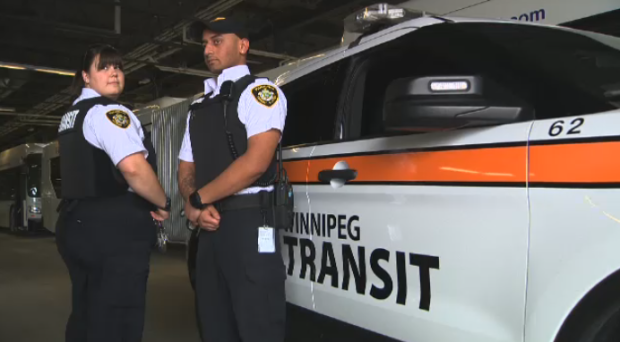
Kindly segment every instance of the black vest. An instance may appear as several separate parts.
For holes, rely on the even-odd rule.
[[[199,189],[212,181],[231,165],[234,159],[231,149],[234,148],[239,156],[243,155],[247,149],[247,132],[243,123],[238,118],[238,106],[241,95],[246,88],[258,78],[249,74],[234,82],[229,97],[221,88],[221,93],[213,98],[209,98],[210,94],[204,95],[202,103],[194,103],[190,108],[189,132],[195,168],[195,186]],[[268,169],[252,186],[265,186],[273,184],[276,176],[276,153]],[[227,100],[227,113],[224,112],[224,104]],[[225,132],[227,126],[230,136]]]
[[[128,191],[128,185],[122,174],[116,167],[108,155],[102,150],[91,145],[85,138],[83,132],[83,122],[89,110],[96,105],[109,105],[118,103],[104,97],[97,97],[81,101],[68,109],[62,118],[58,141],[59,145],[61,180],[62,178],[62,199],[80,199],[110,197],[122,195]],[[145,139],[144,145],[149,153],[147,160],[156,172],[156,157],[154,149],[149,139]]]

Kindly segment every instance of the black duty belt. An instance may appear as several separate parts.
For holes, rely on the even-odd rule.
[[[261,208],[265,209],[273,207],[273,192],[262,191],[256,194],[236,195],[230,196],[214,203],[214,207],[220,212],[226,211],[246,209],[257,208]]]

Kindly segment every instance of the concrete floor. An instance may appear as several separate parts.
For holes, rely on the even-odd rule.
[[[71,300],[70,295],[71,286],[67,270],[57,251],[54,236],[48,235],[25,236],[9,234],[7,229],[0,228],[0,342],[64,342],[64,330],[70,311]],[[163,254],[154,251],[151,258],[151,270],[148,285],[148,298],[143,342],[200,342],[195,317],[194,296],[187,273],[184,246],[178,246]],[[347,328],[328,318],[308,314],[302,309],[289,305],[287,309],[287,321],[286,342],[374,342],[395,341],[351,326]]]
[[[0,341],[21,342],[63,342],[65,325],[70,311],[70,283],[68,273],[57,251],[53,236],[17,236],[8,234],[5,229],[0,229]],[[148,298],[144,337],[143,342],[173,341],[178,342],[199,342],[194,313],[193,294],[187,274],[183,249],[175,249],[164,254],[154,253],[151,260],[151,270],[148,286]]]

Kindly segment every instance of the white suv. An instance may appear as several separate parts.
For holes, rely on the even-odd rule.
[[[520,22],[430,16],[380,4],[364,9],[347,19],[348,30],[362,35],[353,42],[265,73],[280,86],[288,99],[288,116],[283,137],[285,166],[295,189],[295,226],[282,234],[282,251],[287,271],[287,297],[291,305],[291,341],[347,341],[390,340],[446,342],[551,341],[620,341],[620,42],[618,38],[559,27]]]

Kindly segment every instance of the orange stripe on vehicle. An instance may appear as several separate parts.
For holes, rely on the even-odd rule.
[[[284,163],[291,182],[319,182],[319,171],[333,169],[335,164],[340,161],[346,161],[351,169],[357,170],[358,174],[354,182],[463,182],[526,183],[526,147],[487,148],[425,152],[409,152],[379,155],[343,156],[332,158],[312,159],[308,173],[308,160],[298,160]],[[597,143],[542,145],[530,146],[530,183],[620,183],[620,142],[601,142]]]
[[[283,164],[285,169],[288,176],[290,182],[296,183],[307,182],[308,164],[311,160],[297,160],[299,161],[285,162]]]
[[[530,182],[553,183],[620,183],[620,142],[598,142],[596,143],[530,146]]]
[[[525,182],[525,166],[526,156],[524,147],[508,147],[468,150],[459,150],[428,152],[410,152],[393,154],[358,156],[315,159],[311,161],[311,168],[308,175],[307,182],[319,182],[318,173],[323,170],[331,170],[338,161],[346,161],[351,169],[355,169],[358,173],[357,177],[353,182],[496,182]],[[294,161],[285,164],[291,182],[306,182],[305,174],[289,171],[289,166],[296,170],[301,169],[301,164],[307,165],[305,161]]]

